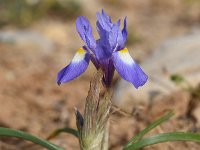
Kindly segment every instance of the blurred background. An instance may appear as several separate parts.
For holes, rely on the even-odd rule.
[[[110,150],[116,150],[121,149],[124,144],[152,121],[161,116],[166,110],[173,109],[176,115],[173,119],[154,130],[151,134],[173,131],[186,131],[199,132],[200,128],[200,60],[200,0],[134,0],[130,1],[118,0],[20,0],[0,0],[0,126],[23,130],[45,138],[54,130],[65,126],[76,128],[75,122],[74,107],[77,107],[82,113],[89,85],[89,82],[96,70],[91,63],[89,68],[82,76],[75,80],[59,87],[56,83],[57,72],[68,63],[69,63],[77,49],[84,45],[76,31],[75,22],[77,16],[84,16],[88,17],[91,23],[95,37],[98,38],[95,25],[96,19],[96,12],[103,8],[111,17],[114,22],[127,16],[128,39],[127,46],[132,56],[143,68],[150,78],[148,84],[138,90],[134,90],[133,86],[124,81],[116,74],[114,79],[113,88],[114,93],[113,98],[113,109],[117,111],[111,116],[111,121]],[[0,150],[40,150],[41,148],[26,142],[20,140],[7,138],[0,138]],[[195,150],[200,149],[200,145],[193,143],[173,143],[161,144],[149,147],[144,149],[152,150],[193,149]],[[62,134],[51,141],[69,150],[74,150],[79,149],[78,140],[70,135]]]

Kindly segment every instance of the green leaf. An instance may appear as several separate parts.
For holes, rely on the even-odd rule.
[[[124,148],[123,150],[135,150],[146,147],[147,146],[148,146],[159,143],[167,142],[172,141],[170,142],[179,141],[187,141],[200,142],[200,134],[193,133],[177,132],[173,132],[171,133],[166,133],[160,134],[143,139],[136,143],[131,144],[133,145],[129,145],[129,146]]]
[[[184,81],[186,80],[183,78],[184,77],[178,74],[174,74],[170,76],[171,81],[176,82],[174,83],[179,84],[183,82]]]
[[[59,135],[60,133],[65,132],[73,135],[78,138],[79,136],[79,134],[77,130],[70,128],[62,128],[58,129],[51,133],[47,138],[49,140]]]
[[[30,141],[36,144],[41,145],[41,146],[46,148],[50,150],[63,150],[63,149],[45,140],[32,135],[28,133],[12,129],[0,127],[0,136],[14,137],[23,139],[29,141]]]
[[[136,142],[137,142],[146,134],[157,126],[166,121],[170,119],[170,118],[175,114],[171,111],[169,112],[152,123],[147,127],[143,130],[137,135],[134,137],[127,143],[125,147],[127,147],[131,145]]]

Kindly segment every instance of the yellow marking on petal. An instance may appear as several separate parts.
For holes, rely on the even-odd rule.
[[[85,54],[86,52],[83,48],[79,48],[77,52],[79,54]]]
[[[125,48],[119,51],[121,53],[128,53],[128,50],[125,46]]]
[[[119,52],[119,58],[125,63],[130,65],[134,64],[134,61],[130,55],[127,48],[125,46],[125,48],[117,52]]]
[[[83,60],[84,60],[86,52],[83,48],[79,48],[76,53],[72,60],[73,63],[77,63]]]

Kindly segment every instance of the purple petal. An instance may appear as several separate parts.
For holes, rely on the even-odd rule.
[[[109,17],[106,13],[102,8],[102,15],[105,19],[107,22],[112,23],[110,16]]]
[[[112,49],[110,47],[109,43],[107,44],[103,41],[102,40],[98,40],[97,43],[96,49],[95,51],[95,55],[99,63],[102,64],[102,62],[106,59],[110,59],[108,58],[112,57]]]
[[[109,17],[103,9],[102,10],[102,17],[105,23],[105,24],[111,28],[113,25],[112,21],[111,20],[110,15]]]
[[[101,25],[100,26],[99,22],[96,23],[98,34],[99,32],[100,39],[96,41],[101,41],[101,45],[105,45],[109,50],[110,47],[108,39],[109,37],[109,32],[103,29]],[[98,43],[97,44],[98,46]]]
[[[118,51],[114,53],[113,54],[113,61],[115,68],[122,78],[127,81],[131,83],[137,88],[140,86],[144,85],[147,81],[148,77],[143,71],[140,67],[132,58],[129,53],[127,48],[123,48],[125,49]]]
[[[124,45],[126,41],[127,40],[128,34],[126,27],[127,22],[126,24],[127,17],[125,17],[124,22],[124,27],[122,31],[123,39]]]
[[[92,29],[90,24],[87,18],[82,16],[81,16],[79,17],[78,17],[76,21],[76,25],[77,31],[82,39],[87,45],[91,50],[94,50],[96,46],[96,42],[94,38],[92,33]]]
[[[90,58],[92,62],[96,68],[97,70],[101,67],[100,66],[99,62],[94,54],[92,54],[91,53]]]
[[[112,29],[109,34],[109,42],[110,46],[113,50],[117,47],[115,46],[119,47],[116,49],[120,49],[124,48],[125,45],[124,40],[121,29],[120,28],[120,20],[115,24],[113,25]]]
[[[68,82],[76,78],[82,74],[83,73],[84,73],[88,66],[90,58],[90,54],[87,52],[82,48],[80,48],[76,53],[71,62],[69,65],[65,67],[58,73],[57,78],[57,82],[59,86],[62,83]]]
[[[104,85],[106,85],[106,87],[110,87],[111,85],[114,74],[115,68],[113,64],[113,62],[110,58],[110,60],[106,60],[104,63],[104,67],[102,68],[104,68],[104,72],[103,81]]]
[[[106,14],[104,10],[102,10],[102,14],[101,15],[98,11],[97,14],[97,21],[96,26],[97,24],[97,30],[100,36],[101,45],[105,45],[103,46],[107,48],[107,50],[108,50],[112,53],[114,49],[118,46],[117,48],[121,49],[124,48],[124,43],[125,45],[124,38],[122,32],[120,28],[120,20],[117,21],[117,23],[113,24],[111,21],[110,17]]]
[[[114,24],[114,25],[111,30],[109,34],[109,40],[108,38],[111,49],[114,49],[116,47],[118,35],[120,29],[118,25],[119,24]]]
[[[98,11],[96,15],[97,17],[97,25],[98,23],[97,28],[101,28],[103,30],[110,31],[113,25],[109,16],[102,10],[102,16]]]

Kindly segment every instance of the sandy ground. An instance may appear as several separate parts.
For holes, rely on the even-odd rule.
[[[31,26],[25,29],[18,29],[12,26],[2,28],[1,31],[12,31],[14,32],[24,30],[39,33],[52,42],[54,46],[50,50],[31,43],[10,43],[0,42],[0,126],[5,127],[13,128],[29,132],[38,136],[45,138],[54,130],[61,127],[69,127],[76,128],[74,112],[74,107],[77,107],[82,113],[89,85],[89,82],[94,73],[95,68],[91,65],[84,75],[77,79],[69,83],[59,87],[55,81],[57,73],[65,64],[69,62],[75,51],[83,44],[76,33],[74,21],[65,21],[46,19],[35,23]],[[101,4],[97,3],[92,10],[85,11],[83,15],[87,15],[93,20],[95,16],[96,8],[100,11],[100,6],[105,8],[116,20],[118,17],[128,16],[128,28],[130,35],[129,47],[135,52],[134,55],[137,60],[143,60],[163,41],[167,38],[175,36],[180,36],[190,31],[197,26],[200,20],[200,8],[195,4],[182,4],[182,0],[177,0],[165,2],[160,0],[142,1],[137,0],[133,2],[124,2],[122,11],[118,11],[120,2],[109,8],[107,3]],[[151,122],[162,115],[168,110],[173,109],[177,114],[169,121],[152,131],[149,135],[172,131],[193,131],[198,132],[200,128],[200,118],[198,117],[200,105],[200,99],[188,92],[182,91],[175,91],[170,96],[163,97],[162,101],[157,101],[146,104],[140,104],[134,105],[133,112],[123,113],[121,110],[113,114],[110,119],[110,149],[115,150],[122,149],[122,145],[128,142],[128,140],[144,128]],[[0,150],[40,150],[41,148],[30,143],[13,138],[1,138],[0,146]],[[167,143],[145,148],[145,149],[164,150],[185,150],[196,150],[200,149],[200,145],[189,142],[178,142],[174,143]],[[68,150],[74,150],[79,149],[78,140],[73,136],[66,134],[62,134],[51,141],[57,144]],[[94,19],[91,23],[94,25]]]

